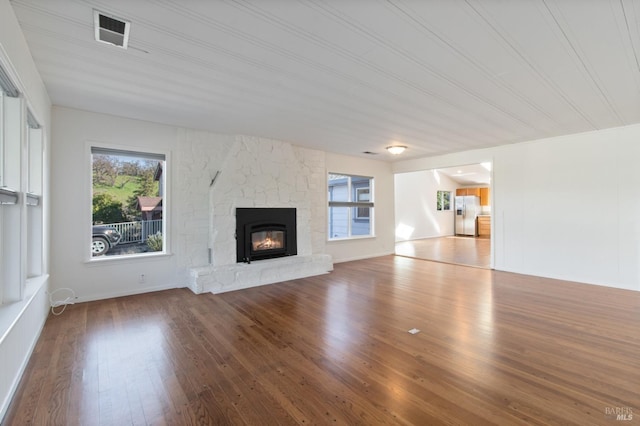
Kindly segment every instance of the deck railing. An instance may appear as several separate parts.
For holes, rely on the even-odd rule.
[[[135,243],[140,242],[145,242],[148,237],[162,231],[162,219],[158,220],[151,220],[103,224],[100,226],[105,226],[116,230],[122,235],[119,244]]]

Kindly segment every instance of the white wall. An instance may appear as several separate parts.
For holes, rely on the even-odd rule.
[[[394,230],[395,226],[394,215],[394,186],[392,169],[390,164],[382,161],[358,158],[330,153],[326,153],[326,165],[328,173],[347,174],[374,177],[374,205],[375,237],[346,240],[328,241],[326,247],[326,252],[333,257],[334,262],[341,262],[378,256],[393,254],[395,250]],[[325,211],[327,206],[326,201],[327,195],[325,186]]]
[[[457,184],[447,176],[434,170],[425,170],[416,172],[400,173],[395,175],[395,227],[396,231],[395,240],[400,241],[454,235],[454,216],[453,203]],[[437,211],[437,190],[451,191],[451,211]]]
[[[5,413],[13,393],[18,383],[47,316],[48,310],[46,293],[49,256],[47,232],[49,225],[49,188],[48,181],[49,163],[48,156],[50,149],[49,137],[51,104],[43,83],[33,61],[9,0],[0,0],[0,58],[3,68],[8,71],[23,94],[28,107],[43,127],[44,157],[44,181],[42,203],[42,210],[44,233],[44,244],[42,276],[29,281],[24,291],[24,300],[0,308],[0,422]]]
[[[269,206],[294,206],[298,208],[299,250],[300,255],[329,253],[337,262],[394,253],[393,176],[389,163],[330,154],[298,147],[285,142],[242,136],[222,135],[54,106],[52,197],[52,239],[55,249],[52,255],[52,284],[54,288],[69,287],[74,289],[80,301],[91,300],[188,285],[188,269],[208,265],[208,248],[213,249],[213,263],[217,266],[234,262],[235,244],[234,236],[234,207]],[[170,154],[168,193],[171,198],[168,216],[170,231],[170,255],[156,257],[90,260],[89,256],[90,190],[90,169],[89,148],[92,143],[135,150],[159,150]],[[343,173],[373,176],[375,180],[375,206],[376,237],[356,240],[326,243],[326,174],[327,170]],[[221,172],[213,187],[209,184],[217,171]],[[145,283],[139,283],[138,277],[145,274]]]
[[[210,248],[214,249],[214,258],[228,260],[235,252],[235,221],[214,223],[213,211],[227,219],[233,219],[236,206],[247,206],[265,193],[256,193],[255,181],[265,183],[269,179],[262,179],[254,164],[246,164],[245,169],[233,166],[238,158],[248,159],[247,143],[239,137],[181,128],[55,106],[53,110],[53,138],[56,143],[53,155],[54,172],[52,178],[54,184],[52,216],[55,226],[52,230],[52,240],[56,242],[52,257],[52,284],[54,288],[73,287],[80,301],[99,299],[185,286],[188,282],[189,268],[208,265]],[[118,146],[126,150],[159,151],[168,153],[167,172],[169,180],[165,189],[168,200],[164,217],[169,227],[169,247],[167,255],[144,257],[112,258],[106,257],[96,260],[89,258],[89,226],[91,214],[89,145]],[[272,167],[266,151],[260,153],[266,167]],[[229,193],[233,194],[214,202],[212,196]],[[211,182],[217,171],[222,172],[212,188]],[[145,275],[145,283],[139,283],[140,274]],[[291,151],[291,144],[280,143]],[[273,147],[265,141],[271,151]]]
[[[640,124],[623,127],[546,139],[483,150],[468,151],[458,154],[394,163],[394,172],[404,172],[488,161],[493,161],[492,202],[492,220],[494,260],[495,269],[640,291],[640,198],[637,194],[640,186],[640,174],[636,173],[640,150]]]
[[[159,150],[171,154],[176,152],[177,129],[169,126],[70,109],[55,106],[53,110],[51,196],[51,216],[52,220],[51,237],[53,249],[51,255],[51,275],[52,287],[57,288],[69,287],[74,289],[79,301],[85,301],[175,287],[177,282],[176,255],[154,257],[111,260],[89,261],[91,206],[91,180],[90,145],[95,144],[123,147],[127,149],[154,152]],[[164,213],[170,218],[171,236],[178,232],[176,219],[177,213],[175,203],[170,203],[170,210]],[[176,168],[171,169],[173,157],[169,157],[167,174],[177,180]],[[175,253],[176,239],[170,241],[170,252]],[[138,282],[141,274],[145,275],[144,283]]]

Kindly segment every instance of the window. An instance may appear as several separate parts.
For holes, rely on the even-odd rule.
[[[99,259],[105,256],[128,256],[157,252],[164,253],[166,246],[166,220],[165,216],[166,196],[165,192],[166,162],[164,154],[129,151],[96,147],[91,147],[92,173],[92,238],[90,246],[92,259]]]
[[[5,160],[4,137],[4,100],[5,94],[0,86],[0,188],[4,188],[4,166]]]
[[[356,188],[356,202],[370,202],[370,188],[368,187]],[[356,207],[356,219],[369,219],[370,213],[369,207]]]
[[[19,301],[23,299],[27,277],[42,274],[40,261],[43,248],[42,227],[37,215],[29,215],[31,198],[27,196],[28,188],[29,167],[33,168],[32,174],[42,176],[42,162],[29,164],[25,154],[28,150],[29,136],[23,138],[27,126],[25,114],[25,99],[0,63],[0,305]],[[32,228],[29,223],[35,223]],[[34,266],[33,270],[26,269]]]
[[[21,300],[24,292],[25,280],[23,262],[24,254],[21,248],[24,244],[22,233],[24,222],[22,217],[23,209],[21,201],[21,176],[22,172],[21,139],[21,111],[23,106],[21,97],[9,96],[7,91],[1,90],[4,94],[0,97],[1,104],[0,111],[2,115],[0,121],[0,133],[2,137],[0,160],[1,177],[0,190],[0,295],[3,303],[9,303]]]
[[[27,156],[27,181],[26,185],[27,192],[26,196],[27,214],[27,277],[34,277],[43,274],[43,212],[41,199],[43,182],[42,178],[43,164],[43,136],[41,127],[33,116],[30,110],[28,111],[27,118],[26,132]]]
[[[437,210],[440,211],[447,210],[451,210],[451,191],[437,191]]]
[[[373,236],[373,212],[374,208],[373,197],[373,178],[330,173],[328,177],[328,240],[368,236]]]

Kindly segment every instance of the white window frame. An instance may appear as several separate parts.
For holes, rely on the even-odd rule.
[[[452,191],[443,190],[439,190],[437,191],[437,195],[436,210],[439,211],[451,211],[452,209]],[[448,208],[445,208],[444,200],[445,198],[445,193],[449,193],[448,198],[449,199]],[[438,206],[440,206],[443,208],[438,208]]]
[[[365,187],[355,188],[356,194],[356,202],[360,203],[361,202],[369,202],[371,197],[371,192],[369,186]],[[366,220],[370,219],[370,214],[371,210],[365,208],[366,214],[362,214],[361,210],[364,207],[356,207],[355,212],[355,219],[366,219]],[[366,197],[362,196],[366,194]]]
[[[3,134],[2,155],[3,180],[0,192],[0,246],[0,305],[19,301],[24,298],[26,284],[27,252],[26,213],[24,179],[26,165],[24,161],[23,153],[25,149],[25,100],[19,92],[15,97],[6,93],[2,98],[2,125],[0,129]]]
[[[0,48],[0,305],[8,305],[24,300],[29,282],[44,282],[30,280],[44,275],[44,232],[41,199],[42,183],[38,188],[39,194],[30,194],[30,178],[34,185],[43,177],[43,133],[41,129],[32,136],[30,130],[40,126],[30,110],[23,91],[14,84],[18,79],[16,74],[11,72],[11,68]]]
[[[4,141],[5,137],[4,133],[4,97],[6,96],[1,87],[0,90],[0,188],[4,187],[4,172],[5,154]]]
[[[27,158],[26,165],[27,169],[26,176],[26,189],[25,200],[27,208],[27,277],[32,278],[42,275],[44,270],[43,244],[44,238],[42,197],[44,156],[43,130],[31,112],[27,110],[26,136],[25,140],[26,146],[25,150]]]
[[[85,261],[89,263],[96,263],[108,261],[124,261],[127,259],[137,259],[151,257],[165,256],[171,254],[170,247],[171,247],[170,222],[169,206],[171,202],[170,187],[167,182],[170,182],[171,158],[170,152],[166,151],[150,149],[143,147],[137,147],[108,144],[89,141],[86,145],[86,155],[88,167],[88,175],[87,180],[89,189],[88,194],[86,219],[85,223],[88,224],[85,238],[87,250]],[[100,256],[96,257],[92,256],[90,248],[92,239],[93,214],[92,210],[93,190],[93,157],[94,151],[100,151],[100,153],[111,153],[112,155],[135,156],[143,158],[163,157],[163,170],[161,186],[163,191],[162,200],[163,204],[162,208],[163,214],[162,224],[163,246],[162,251],[158,251],[123,255]]]
[[[346,177],[347,181],[347,193],[348,199],[345,201],[334,201],[328,200],[327,221],[327,241],[334,241],[375,237],[374,214],[374,178],[370,176],[353,175],[343,173],[329,172],[327,175],[327,197],[329,193],[329,177],[333,175]],[[332,237],[331,228],[331,207],[347,207],[347,236],[336,237]],[[352,235],[352,222],[359,219],[369,221],[369,234],[363,235]],[[369,186],[358,188],[353,192],[352,181],[353,178],[364,178],[369,180]],[[358,189],[368,189],[369,193],[369,201],[359,201]],[[359,208],[369,208],[369,217],[361,217],[358,212]]]

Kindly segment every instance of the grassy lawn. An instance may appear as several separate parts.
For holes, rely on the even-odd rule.
[[[93,191],[94,195],[106,193],[111,195],[115,199],[125,205],[127,205],[128,200],[140,186],[138,181],[138,177],[122,175],[116,177],[116,182],[114,186],[98,185],[94,185]]]

